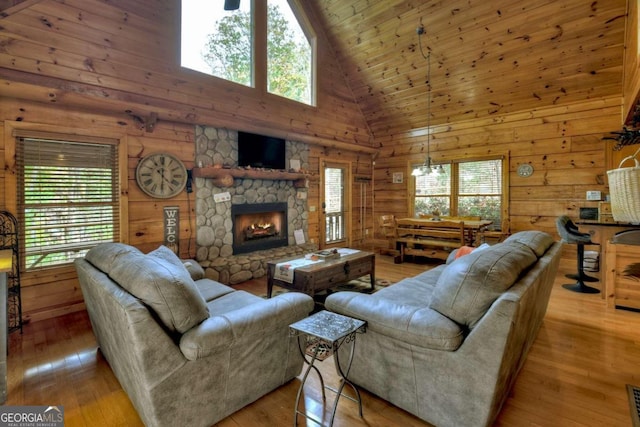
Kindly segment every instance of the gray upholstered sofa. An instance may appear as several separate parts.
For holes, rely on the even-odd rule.
[[[478,250],[412,278],[407,279],[371,295],[343,292],[332,294],[326,300],[326,309],[368,321],[367,333],[358,336],[353,363],[349,377],[355,383],[426,421],[441,427],[484,426],[491,425],[503,405],[542,323],[559,262],[561,243],[555,242],[549,234],[536,231],[515,233],[503,242],[483,250]]]
[[[290,338],[288,325],[307,316],[313,310],[313,299],[303,293],[289,293],[267,300],[204,278],[202,269],[194,262],[183,263],[168,248],[162,247],[146,255],[131,246],[115,243],[97,246],[75,262],[85,302],[99,347],[145,424],[151,426],[210,426],[298,375],[301,371],[302,361],[295,341]]]

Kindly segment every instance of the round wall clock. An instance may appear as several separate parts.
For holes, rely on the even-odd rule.
[[[171,154],[161,153],[155,153],[147,156],[140,160],[136,168],[136,181],[143,192],[150,196],[158,198],[170,198],[180,193],[185,187],[187,180],[187,171],[185,165],[177,158]]]
[[[524,177],[528,177],[532,175],[534,170],[533,171],[533,167],[529,164],[524,163],[526,164],[520,164],[517,169],[517,172],[519,176]]]

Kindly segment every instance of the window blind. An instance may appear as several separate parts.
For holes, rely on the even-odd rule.
[[[459,164],[459,195],[498,195],[502,193],[502,160],[486,160],[488,161],[464,162]]]
[[[23,241],[21,248],[25,271],[69,263],[82,256],[92,247],[99,243],[115,241],[119,235],[119,197],[117,140],[110,143],[83,142],[27,137],[17,137],[16,156],[18,183],[18,209]]]
[[[443,173],[433,173],[415,178],[414,216],[427,215],[437,211],[442,215],[459,216],[476,216],[493,221],[493,226],[497,229],[501,228],[503,195],[505,184],[503,180],[503,168],[504,158],[482,160],[455,160],[448,164],[443,165]]]

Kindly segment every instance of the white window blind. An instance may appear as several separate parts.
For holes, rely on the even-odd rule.
[[[414,216],[429,215],[437,212],[445,216],[474,216],[493,221],[492,227],[500,229],[502,221],[503,201],[503,194],[505,190],[505,184],[503,180],[503,158],[484,160],[455,160],[448,164],[443,164],[443,173],[436,172],[415,178]]]
[[[458,198],[458,215],[462,215],[479,216],[483,219],[492,220],[494,228],[499,229],[501,222],[501,207],[503,187],[502,178],[502,159],[489,160],[470,162],[463,162],[459,163]]]
[[[54,139],[18,137],[16,150],[18,175],[18,208],[23,240],[21,249],[26,271],[69,263],[82,256],[97,243],[116,241],[119,235],[119,197],[117,140],[110,143],[83,142]]]

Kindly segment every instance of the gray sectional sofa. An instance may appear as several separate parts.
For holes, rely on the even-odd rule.
[[[295,341],[289,337],[289,325],[307,316],[314,308],[313,298],[301,293],[287,293],[267,300],[204,278],[204,273],[195,261],[182,262],[165,246],[145,255],[133,247],[117,243],[98,245],[88,252],[85,258],[76,260],[76,267],[89,316],[100,349],[145,424],[149,426],[210,426],[290,380],[299,374],[303,363]]]
[[[370,295],[350,292],[340,292],[330,295],[325,302],[327,309],[369,322],[366,333],[358,336],[353,363],[349,376],[353,382],[426,421],[440,427],[475,427],[491,425],[503,405],[542,323],[559,262],[561,245],[545,232],[526,231],[512,235],[503,242],[482,250],[476,250],[457,259],[451,256],[448,263]],[[339,351],[350,351],[344,345]]]

